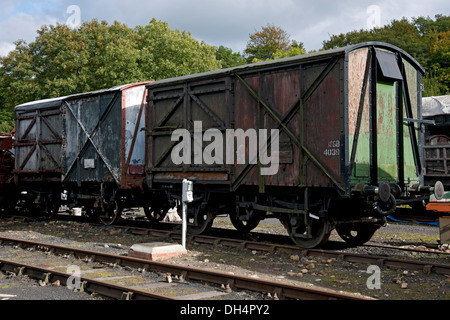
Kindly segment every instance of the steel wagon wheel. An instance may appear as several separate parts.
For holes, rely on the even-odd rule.
[[[166,215],[168,211],[169,210],[165,210],[157,206],[154,207],[150,205],[150,206],[143,206],[145,214],[150,223],[155,224],[156,224],[162,221]]]
[[[215,216],[209,211],[210,210],[200,208],[200,210],[198,213],[197,217],[197,221],[196,225],[195,222],[194,218],[188,218],[188,226],[187,230],[189,234],[195,235],[199,235],[207,233],[211,228],[213,224]]]
[[[356,246],[361,245],[369,241],[374,235],[379,228],[378,226],[370,224],[345,224],[336,226],[336,230],[339,236],[347,243],[352,246]]]
[[[106,205],[106,209],[100,214],[100,221],[105,225],[113,225],[117,223],[120,220],[123,209],[118,201],[113,201],[115,202],[111,202]]]
[[[330,236],[330,232],[328,222],[324,219],[312,219],[310,224],[311,232],[311,238],[307,237],[307,227],[304,221],[300,221],[296,220],[296,218],[289,215],[289,219],[285,218],[282,222],[286,228],[291,238],[295,244],[302,248],[309,249],[317,248],[322,246],[326,244]]]
[[[230,214],[229,217],[231,222],[235,228],[239,231],[243,233],[247,233],[255,229],[259,224],[261,220],[261,219],[257,218],[254,214],[252,214],[249,220],[243,220],[239,219],[239,215],[235,213],[236,214]]]

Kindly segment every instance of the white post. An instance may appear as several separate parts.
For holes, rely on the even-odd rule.
[[[184,249],[186,249],[186,245],[187,227],[187,205],[184,201],[183,203],[182,216],[182,245]]]
[[[184,181],[183,179],[182,198],[183,205],[182,216],[182,245],[184,249],[186,249],[186,245],[187,225],[187,204],[193,202],[193,182],[185,179]]]

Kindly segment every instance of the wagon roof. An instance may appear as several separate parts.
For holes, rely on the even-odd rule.
[[[440,115],[450,114],[450,95],[446,95],[444,96],[435,96],[431,97],[423,98],[422,106],[423,114],[424,117],[430,117]]]
[[[29,111],[47,109],[56,108],[60,106],[64,101],[87,97],[101,94],[110,92],[123,91],[138,86],[148,85],[152,81],[145,81],[147,82],[130,83],[132,84],[121,85],[109,88],[84,93],[80,93],[67,96],[28,102],[15,107],[15,112],[25,112]]]
[[[164,79],[156,81],[148,85],[150,88],[161,84],[180,82],[193,79],[211,77],[221,75],[225,75],[237,72],[244,72],[259,69],[269,68],[274,66],[294,64],[298,62],[307,61],[311,61],[326,57],[332,56],[345,55],[355,50],[365,47],[375,46],[375,47],[401,53],[405,59],[406,59],[418,70],[423,74],[426,73],[424,69],[413,57],[403,50],[391,44],[380,42],[367,42],[354,45],[350,45],[345,47],[311,53],[303,55],[267,61],[245,65],[224,69],[201,73],[188,75],[174,78]]]

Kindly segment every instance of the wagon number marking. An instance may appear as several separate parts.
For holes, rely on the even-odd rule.
[[[327,156],[339,156],[340,154],[340,141],[338,140],[333,140],[328,142],[328,148],[324,150],[324,155]]]

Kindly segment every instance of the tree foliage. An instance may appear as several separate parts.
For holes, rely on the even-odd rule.
[[[13,107],[25,102],[96,90],[133,82],[155,80],[218,69],[222,66],[216,58],[216,48],[194,39],[190,33],[170,29],[167,23],[153,19],[147,26],[139,26],[133,29],[116,21],[111,25],[104,21],[100,22],[94,19],[73,30],[65,25],[44,26],[38,31],[35,41],[29,44],[21,40],[15,42],[16,48],[5,57],[0,57],[0,122],[3,129],[13,127]]]
[[[216,59],[221,62],[222,66],[222,68],[229,68],[237,66],[246,64],[247,62],[245,58],[238,52],[233,52],[232,49],[225,47],[221,45],[217,50],[216,53]]]
[[[427,71],[424,81],[425,85],[425,89],[424,96],[450,94],[450,81],[449,77],[450,71],[450,17],[438,14],[434,19],[422,17],[414,18],[410,22],[405,18],[398,20],[394,20],[389,24],[383,27],[370,30],[361,29],[338,35],[332,35],[329,40],[323,41],[323,50],[335,48],[370,41],[378,41],[390,43],[401,48],[413,56]]]
[[[290,51],[291,43],[289,34],[279,26],[275,26],[271,24],[266,24],[268,25],[262,27],[261,30],[249,35],[250,39],[244,52],[247,58],[247,62],[251,63],[251,62],[268,60],[273,59],[275,54],[279,51]]]
[[[278,49],[273,56],[273,59],[278,59],[288,57],[298,56],[299,55],[303,55],[307,53],[303,43],[301,41],[300,43],[294,40],[293,40],[289,50],[286,50]]]

